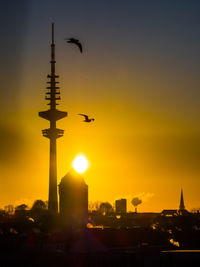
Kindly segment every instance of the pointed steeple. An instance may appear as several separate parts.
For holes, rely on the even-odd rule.
[[[180,201],[179,210],[181,211],[185,210],[184,200],[183,195],[183,191],[181,188],[181,196]]]

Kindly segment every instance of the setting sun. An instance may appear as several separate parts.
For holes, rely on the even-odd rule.
[[[84,155],[78,155],[74,160],[72,164],[75,171],[79,173],[82,173],[86,171],[88,167],[88,161]]]

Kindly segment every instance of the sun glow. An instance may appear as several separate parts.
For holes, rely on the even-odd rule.
[[[73,162],[72,165],[75,171],[81,174],[82,173],[83,173],[87,170],[89,163],[88,165],[88,161],[84,155],[80,155],[76,156],[76,157]]]

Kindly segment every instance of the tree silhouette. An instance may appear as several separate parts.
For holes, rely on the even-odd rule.
[[[4,208],[6,213],[9,214],[13,214],[14,212],[14,206],[10,204],[11,205],[6,205]]]
[[[15,212],[18,211],[24,211],[29,207],[25,204],[22,204],[15,207]]]
[[[99,211],[101,214],[106,215],[108,213],[113,211],[113,209],[112,205],[108,202],[104,202],[100,204]]]
[[[30,209],[33,210],[43,210],[47,209],[47,206],[45,202],[41,200],[36,200],[33,204],[32,208]]]

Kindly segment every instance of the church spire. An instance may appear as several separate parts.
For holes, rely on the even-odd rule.
[[[183,195],[183,191],[181,188],[181,196],[180,201],[179,210],[181,211],[185,210],[184,200]]]

